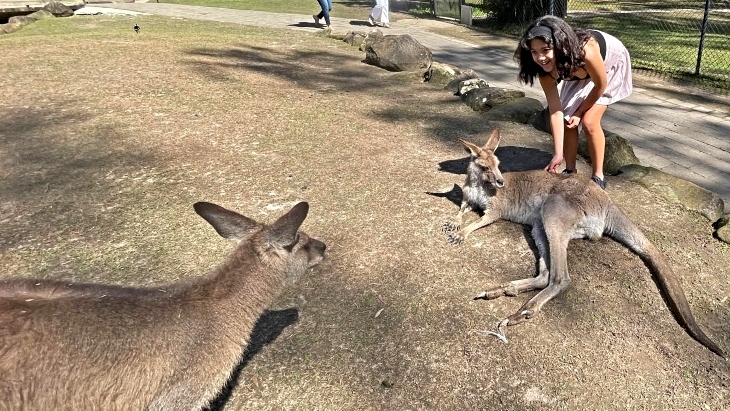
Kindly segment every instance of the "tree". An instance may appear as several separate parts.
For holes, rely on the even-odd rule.
[[[567,0],[484,0],[484,8],[492,12],[494,19],[504,24],[516,24],[520,25],[529,24],[539,17],[550,14],[563,18],[567,13]]]

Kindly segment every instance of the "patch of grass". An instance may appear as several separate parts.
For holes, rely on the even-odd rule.
[[[284,2],[278,1],[250,0],[163,0],[162,3],[180,4],[234,9],[301,14],[315,14],[319,12],[320,8],[319,3],[315,0],[292,0]],[[340,18],[366,19],[369,13],[369,9],[373,7],[375,2],[353,0],[355,1],[335,1],[332,8],[331,15]]]
[[[606,3],[584,2],[571,2],[566,19],[572,26],[602,30],[620,39],[631,53],[633,68],[655,71],[683,83],[701,87],[708,90],[724,94],[730,91],[730,50],[726,47],[730,34],[730,18],[721,11],[711,11],[707,30],[702,47],[702,56],[698,59],[704,2],[614,2]],[[475,26],[510,36],[521,37],[529,23],[502,22],[490,17],[489,11],[485,11],[482,18],[474,21]]]

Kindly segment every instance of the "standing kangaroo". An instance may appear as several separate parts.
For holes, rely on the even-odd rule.
[[[499,161],[494,152],[500,141],[499,130],[494,130],[484,148],[461,140],[470,157],[460,210],[455,221],[446,222],[443,227],[448,236],[449,243],[460,244],[475,230],[501,219],[532,226],[531,233],[539,253],[537,277],[513,281],[487,290],[475,298],[493,299],[503,296],[515,296],[520,293],[538,289],[542,290],[500,324],[513,325],[531,318],[550,300],[565,290],[570,283],[567,264],[567,249],[569,240],[579,238],[599,239],[605,233],[641,257],[653,272],[676,319],[692,337],[715,353],[724,357],[723,351],[697,325],[680,284],[662,255],[640,230],[619,208],[598,185],[585,177],[554,174],[541,170],[506,173],[502,175],[499,169]],[[461,229],[463,215],[472,209],[484,210],[484,215],[478,220]]]
[[[213,226],[222,237],[239,240],[237,247],[222,265],[207,276],[159,287],[143,288],[73,283],[45,280],[0,280],[0,410],[199,410],[209,404],[221,390],[241,358],[254,324],[263,311],[288,282],[292,282],[324,258],[325,244],[298,231],[308,212],[308,203],[300,203],[268,226],[214,204],[199,202],[194,205],[195,211]]]

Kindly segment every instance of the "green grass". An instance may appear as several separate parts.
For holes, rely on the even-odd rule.
[[[579,27],[597,28],[612,34],[622,40],[631,54],[633,67],[669,73],[684,77],[695,76],[699,44],[699,22],[677,18],[678,11],[667,13],[637,14],[622,14],[620,19],[612,15],[577,17],[567,19],[572,24]],[[698,79],[715,83],[730,89],[730,50],[727,46],[730,24],[726,20],[725,24],[716,25],[712,31],[706,35]]]
[[[160,1],[164,3],[192,5],[236,9],[286,13],[301,14],[313,14],[318,13],[320,9],[319,4],[316,0],[298,0],[276,1],[248,0],[164,0]],[[366,19],[370,8],[374,7],[374,1],[360,0],[362,1],[334,1],[331,13],[332,16],[340,18],[347,18]]]
[[[697,71],[700,34],[704,11],[704,1],[632,2],[619,2],[571,1],[566,19],[572,26],[602,30],[616,36],[625,44],[631,55],[634,68],[652,71],[713,91],[725,93],[730,91],[730,49],[727,45],[730,40],[730,16],[711,9],[698,72]],[[489,10],[481,10],[474,14],[488,16],[474,23],[494,33],[520,37],[529,23],[500,22],[490,17]]]

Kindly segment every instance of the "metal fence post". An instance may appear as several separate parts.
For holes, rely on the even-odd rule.
[[[704,14],[701,29],[701,33],[699,45],[698,49],[698,53],[695,71],[695,75],[699,75],[700,73],[701,62],[703,50],[706,31],[708,22],[710,5],[710,0],[706,0],[705,5]]]

